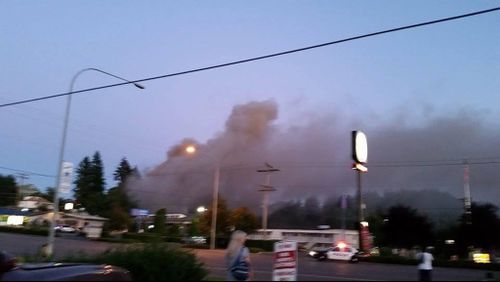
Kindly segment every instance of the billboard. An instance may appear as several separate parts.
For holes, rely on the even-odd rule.
[[[73,164],[70,162],[63,162],[62,167],[59,185],[59,192],[64,193],[69,193],[71,188],[72,180],[73,168]]]

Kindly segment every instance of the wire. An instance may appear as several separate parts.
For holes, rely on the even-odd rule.
[[[55,178],[55,176],[53,175],[44,174],[30,171],[17,169],[11,168],[0,166],[0,170],[1,169],[12,171],[26,173],[30,175],[43,176],[41,177]]]
[[[455,20],[493,12],[500,10],[500,7],[498,7],[489,9],[440,19],[404,26],[380,31],[356,36],[319,44],[295,49],[269,54],[231,62],[199,68],[173,73],[125,82],[84,89],[71,92],[66,92],[58,94],[24,100],[2,104],[0,104],[0,108],[54,98],[75,94],[97,90],[142,82],[159,79],[188,74],[226,67],[246,63],[252,62],[305,51],[309,50],[361,39],[399,31],[409,29]]]
[[[446,166],[459,166],[464,165],[463,159],[457,159],[455,160],[427,161],[386,162],[375,162],[370,164],[369,167],[423,167]],[[344,163],[297,163],[295,164],[285,164],[279,165],[280,169],[287,168],[321,168],[344,167],[350,167]],[[147,173],[145,174],[149,177],[160,177],[178,175],[203,175],[208,173],[212,173],[212,170],[206,169],[201,170],[179,171],[173,171],[158,173],[159,172]],[[220,167],[222,171],[240,170],[249,169],[255,170],[255,169],[260,166],[252,164],[239,164],[237,165]],[[467,160],[481,159],[490,160],[492,161],[468,161],[467,164],[472,165],[500,164],[500,158],[473,158]],[[44,174],[31,171],[17,169],[0,166],[1,169],[18,172],[26,173],[26,174],[52,178],[56,177],[53,175]],[[428,164],[418,162],[430,162]]]

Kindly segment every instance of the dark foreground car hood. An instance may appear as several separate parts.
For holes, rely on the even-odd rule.
[[[0,277],[0,281],[132,281],[129,272],[125,269],[109,265],[81,264],[51,263],[46,263],[44,264],[28,264],[17,267],[5,273]]]

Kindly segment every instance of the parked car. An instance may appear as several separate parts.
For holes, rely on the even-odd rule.
[[[68,225],[59,225],[55,227],[55,230],[59,232],[70,233],[74,233],[76,232],[76,228],[73,227]]]
[[[357,249],[353,247],[347,245],[343,243],[339,243],[337,246],[331,247],[325,249],[321,249],[311,250],[308,255],[320,261],[328,260],[335,260],[346,261],[354,263],[359,262],[359,253]]]
[[[182,241],[184,244],[195,245],[201,245],[206,244],[206,237],[200,236],[193,236],[189,237],[186,237],[182,239]]]
[[[129,271],[119,267],[108,265],[83,264],[73,263],[50,263],[28,264],[18,264],[13,256],[4,252],[0,252],[0,281],[132,281]]]

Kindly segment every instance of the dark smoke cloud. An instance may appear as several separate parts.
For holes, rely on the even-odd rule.
[[[440,115],[428,110],[424,111],[426,116],[420,118],[418,123],[410,121],[412,112],[398,114],[396,119],[386,122],[362,122],[333,114],[320,115],[316,113],[302,116],[295,126],[279,127],[274,124],[278,117],[278,105],[273,101],[264,101],[235,106],[225,125],[225,130],[203,144],[191,139],[185,139],[168,151],[167,160],[146,174],[143,178],[130,181],[129,190],[144,208],[154,210],[165,207],[170,211],[186,212],[198,205],[209,205],[212,193],[213,176],[215,160],[221,160],[221,172],[220,195],[232,206],[246,206],[259,213],[261,196],[257,190],[264,181],[265,175],[255,172],[267,162],[282,170],[273,174],[271,180],[277,191],[272,193],[271,201],[302,199],[309,196],[315,196],[322,200],[332,195],[355,194],[355,175],[351,168],[350,130],[361,129],[367,134],[369,145],[369,172],[363,175],[363,189],[367,192],[382,192],[402,190],[432,190],[448,192],[458,197],[463,196],[463,165],[435,166],[454,159],[458,165],[461,159],[499,157],[500,129],[487,119],[488,115],[465,110],[449,115]],[[472,200],[489,201],[499,205],[500,193],[500,164],[470,165],[471,179]],[[197,144],[198,152],[193,156],[186,156],[183,151],[186,144]]]

